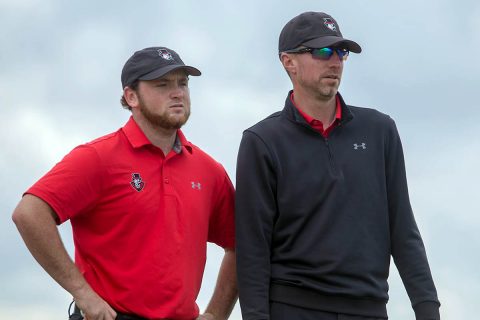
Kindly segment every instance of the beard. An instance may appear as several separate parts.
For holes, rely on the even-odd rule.
[[[148,109],[143,101],[139,95],[139,110],[147,121],[153,126],[168,130],[173,129],[180,129],[187,121],[190,115],[190,110],[187,108],[184,109],[185,113],[180,117],[171,116],[167,110],[161,114],[156,114],[152,112]]]

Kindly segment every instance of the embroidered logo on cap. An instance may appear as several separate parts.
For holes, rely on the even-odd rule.
[[[324,18],[324,25],[328,28],[333,31],[337,31],[335,30],[337,29],[334,21],[330,18]]]
[[[145,183],[143,182],[141,177],[139,173],[132,173],[132,181],[130,182],[131,186],[137,191],[140,192],[144,187]]]
[[[171,54],[168,50],[164,49],[158,49],[157,51],[160,57],[161,57],[166,60],[174,60],[173,56]]]

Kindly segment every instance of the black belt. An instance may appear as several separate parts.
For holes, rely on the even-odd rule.
[[[149,320],[135,315],[125,314],[117,312],[117,316],[116,316],[115,320]],[[80,309],[75,305],[74,310],[72,314],[71,315],[69,311],[69,320],[83,320],[84,318],[82,314]]]

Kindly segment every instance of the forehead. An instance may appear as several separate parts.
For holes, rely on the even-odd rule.
[[[172,81],[180,79],[184,79],[188,78],[188,75],[186,71],[182,69],[177,69],[169,72],[163,76],[153,80],[156,81]]]

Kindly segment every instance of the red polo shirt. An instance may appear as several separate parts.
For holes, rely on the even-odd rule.
[[[196,300],[200,287],[206,260],[206,241],[213,242],[223,247],[234,247],[234,189],[223,167],[197,147],[187,141],[179,129],[174,149],[165,157],[160,149],[152,145],[131,117],[127,124],[116,132],[77,147],[27,191],[48,203],[58,215],[58,224],[71,220],[75,247],[75,262],[92,288],[117,311],[134,314],[147,318],[194,319],[199,312]]]
[[[315,130],[319,132],[322,136],[326,138],[335,127],[337,126],[341,119],[341,106],[339,97],[336,94],[336,109],[335,118],[328,128],[324,129],[324,126],[322,122],[310,116],[303,111],[295,104],[293,91],[290,97],[293,104],[302,116],[311,127]]]

